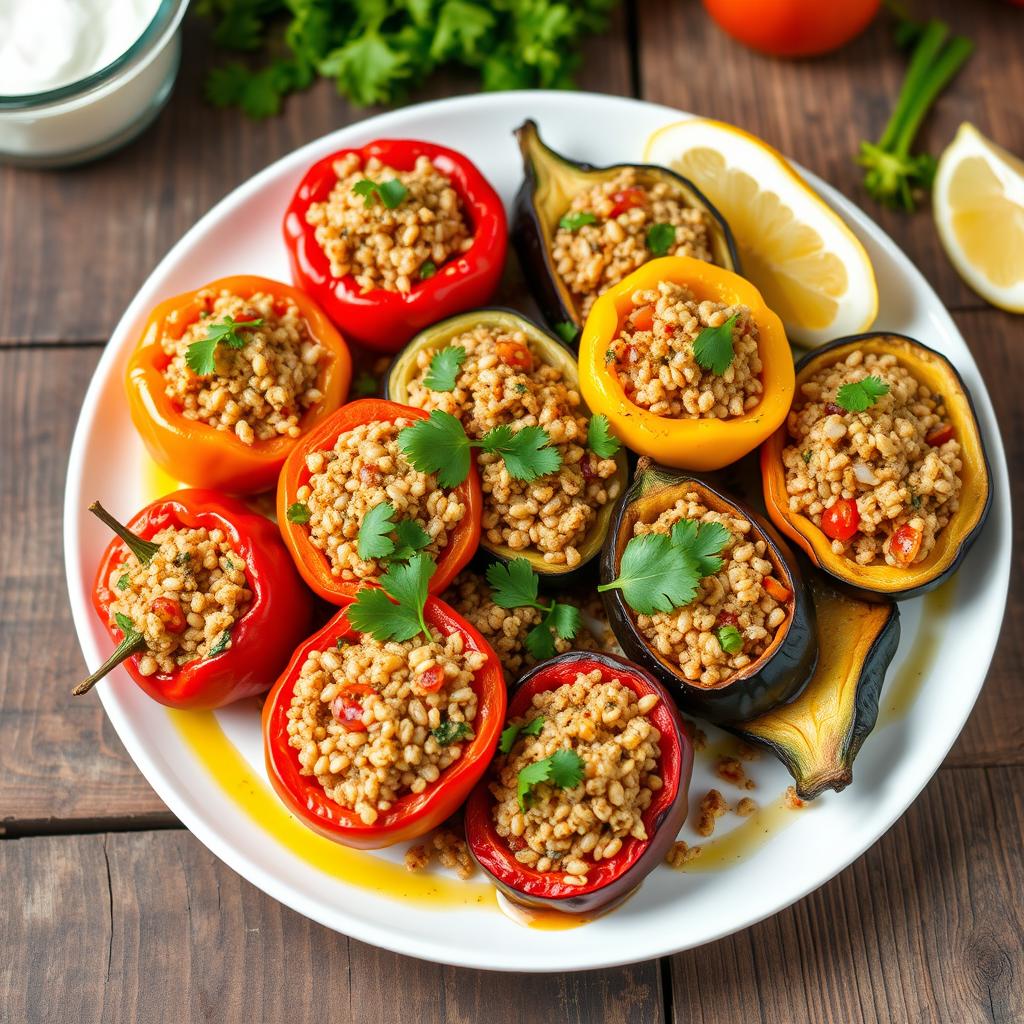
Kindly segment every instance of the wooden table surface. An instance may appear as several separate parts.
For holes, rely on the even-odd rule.
[[[810,898],[745,932],[689,953],[620,969],[527,978],[442,967],[389,954],[326,930],[275,903],[220,863],[178,824],[131,763],[95,700],[71,700],[68,687],[84,674],[66,597],[60,535],[67,453],[82,396],[109,333],[137,288],[168,247],[224,194],[288,150],[367,114],[343,103],[326,82],[289,102],[284,116],[259,124],[202,106],[201,76],[209,61],[203,27],[188,25],[180,83],[158,123],[126,150],[92,165],[61,173],[0,169],[0,800],[0,1019],[62,1021],[282,1020],[393,1021],[412,1005],[418,1021],[768,1021],[775,1022],[1024,1021],[1024,716],[1019,686],[1024,628],[1024,576],[1015,573],[1002,638],[979,704],[941,770],[902,820],[867,854]],[[1019,319],[989,308],[961,283],[940,249],[928,211],[911,216],[881,210],[863,193],[852,157],[859,139],[877,137],[898,89],[903,63],[880,22],[837,56],[799,63],[777,62],[752,54],[720,35],[693,0],[625,4],[610,35],[588,42],[580,87],[634,95],[736,123],[763,137],[861,203],[910,255],[948,304],[982,369],[1001,421],[1016,503],[1024,500],[1024,428]],[[1014,152],[1024,152],[1024,13],[998,2],[925,4],[977,40],[977,54],[926,124],[921,142],[937,152],[966,118]],[[471,90],[472,81],[434,81],[416,100]]]

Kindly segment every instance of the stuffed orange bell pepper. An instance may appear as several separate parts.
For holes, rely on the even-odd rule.
[[[582,395],[593,413],[605,413],[615,434],[630,450],[676,468],[703,471],[720,469],[752,451],[784,422],[795,392],[794,364],[782,323],[750,282],[730,271],[690,257],[666,257],[649,262],[596,299],[583,329],[578,353]]]
[[[299,438],[335,411],[346,399],[351,376],[351,357],[345,341],[316,304],[300,290],[273,280],[249,275],[227,277],[160,303],[152,312],[127,369],[126,386],[132,420],[153,459],[176,480],[238,494],[254,493],[272,488],[287,455]]]
[[[299,571],[312,590],[329,602],[342,605],[353,597],[362,583],[375,581],[398,545],[432,554],[438,564],[429,585],[430,594],[440,594],[473,557],[480,543],[482,495],[476,464],[471,464],[465,481],[448,491],[434,483],[436,494],[429,491],[430,484],[404,462],[397,439],[396,421],[427,420],[427,412],[383,399],[361,399],[344,406],[300,441],[288,458],[280,475],[277,496],[277,515],[280,531]],[[409,491],[409,477],[414,475],[425,488],[419,499],[420,515],[408,516],[409,504],[400,497]],[[328,470],[331,462],[344,458],[344,471]],[[373,438],[355,436],[360,427],[373,430]],[[349,446],[338,451],[339,437],[351,438]],[[438,524],[443,524],[444,541],[439,544]]]

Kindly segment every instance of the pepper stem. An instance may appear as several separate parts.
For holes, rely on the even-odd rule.
[[[122,640],[108,659],[91,674],[74,688],[72,692],[73,696],[80,696],[89,692],[93,686],[115,668],[145,646],[145,639],[143,635],[135,631],[130,631],[125,634]]]
[[[89,506],[89,510],[116,534],[136,556],[141,564],[145,565],[149,563],[160,548],[159,544],[146,540],[129,530],[104,509],[99,501],[95,501]]]

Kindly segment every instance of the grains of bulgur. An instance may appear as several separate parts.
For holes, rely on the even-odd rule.
[[[695,829],[701,837],[708,837],[712,835],[718,818],[724,815],[729,809],[728,803],[717,789],[711,789],[700,801]]]

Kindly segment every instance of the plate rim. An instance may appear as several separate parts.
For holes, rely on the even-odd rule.
[[[985,668],[972,700],[958,722],[947,725],[949,741],[941,750],[932,747],[931,768],[914,779],[895,814],[842,858],[770,909],[691,941],[670,941],[636,954],[571,957],[557,963],[539,964],[527,957],[510,956],[504,947],[488,947],[486,959],[461,958],[388,926],[347,915],[345,930],[339,926],[335,907],[329,914],[288,888],[287,883],[206,828],[199,816],[165,779],[128,716],[106,686],[97,690],[105,712],[136,766],[167,806],[201,843],[232,869],[279,902],[326,927],[393,952],[434,962],[476,969],[544,973],[620,966],[644,961],[701,946],[746,929],[796,903],[834,878],[873,846],[904,815],[936,773],[964,727],[985,682],[1001,629],[994,627],[988,647],[977,660]],[[348,135],[388,132],[390,124],[443,109],[457,118],[468,108],[574,101],[639,108],[678,120],[699,116],[671,107],[634,98],[598,93],[549,90],[518,90],[442,98],[381,113],[331,131],[285,154],[228,192],[184,233],[151,270],[112,331],[111,338],[127,334],[147,309],[140,300],[150,280],[178,261],[178,254],[226,209],[248,198],[293,161],[300,169],[307,156],[348,144]],[[970,349],[944,303],[915,264],[873,218],[827,182],[791,160],[792,166],[847,223],[867,230],[929,297],[929,317],[939,316],[945,330],[961,340],[982,388],[972,392],[982,425],[993,474],[993,502],[1004,515],[996,553],[1012,551],[1012,514],[1005,451],[989,393]],[[89,663],[102,660],[87,624],[89,608],[79,592],[85,585],[78,571],[82,556],[79,518],[87,424],[94,419],[102,390],[127,339],[105,347],[85,393],[70,450],[63,511],[63,537],[66,579],[78,642]],[[999,578],[1002,604],[1000,626],[1006,611],[1011,559],[995,557],[992,570]]]

